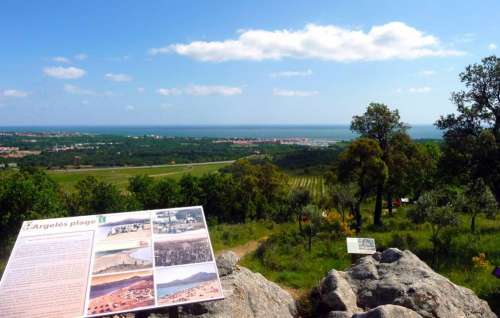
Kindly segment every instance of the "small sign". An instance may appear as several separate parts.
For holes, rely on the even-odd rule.
[[[373,254],[376,252],[376,248],[375,241],[373,238],[346,238],[347,246],[347,250],[349,254]]]
[[[500,267],[497,266],[497,268],[496,266],[492,273],[492,275],[496,276],[495,277],[500,279]]]

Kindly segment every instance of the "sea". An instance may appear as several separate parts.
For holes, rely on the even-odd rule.
[[[235,125],[229,126],[12,126],[0,127],[0,131],[17,132],[50,132],[71,133],[94,134],[120,135],[125,136],[136,136],[153,135],[167,137],[193,137],[200,138],[204,137],[215,138],[301,138],[333,140],[337,141],[354,139],[358,136],[351,131],[349,125],[243,125],[239,126]],[[408,132],[413,139],[441,139],[442,135],[441,131],[432,125],[412,125]]]

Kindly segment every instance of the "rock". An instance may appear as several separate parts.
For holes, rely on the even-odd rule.
[[[291,295],[276,284],[271,282],[264,278],[261,274],[252,272],[243,267],[234,270],[232,274],[221,277],[222,286],[225,299],[221,301],[209,302],[198,305],[204,312],[200,314],[200,308],[197,308],[197,315],[180,315],[180,317],[190,317],[209,318],[214,317],[223,318],[238,317],[236,318],[281,317],[294,317],[297,313],[295,302]],[[188,305],[185,312],[192,313]]]
[[[352,303],[365,310],[380,308],[373,315],[369,310],[365,314],[370,314],[371,316],[356,314],[352,317],[392,317],[391,314],[402,310],[398,308],[390,307],[379,308],[383,305],[398,305],[410,309],[423,317],[449,318],[456,317],[471,317],[492,318],[496,317],[486,302],[478,298],[471,290],[454,284],[444,277],[435,272],[410,251],[401,251],[392,247],[383,252],[361,258],[351,268],[344,272],[331,271],[323,280],[319,288],[326,293],[320,300],[322,306],[332,310],[344,310],[354,312]],[[408,312],[404,315],[413,314]],[[419,317],[414,315],[409,317]]]
[[[328,313],[324,318],[350,318],[352,317],[352,313],[345,311],[332,311]]]
[[[331,270],[323,280],[321,281],[319,291],[321,301],[326,305],[329,310],[336,311],[344,311],[355,312],[360,311],[356,304],[356,295],[345,278],[345,273],[335,270]]]
[[[221,276],[225,276],[231,274],[236,267],[236,265],[239,260],[238,256],[233,252],[232,251],[228,251],[228,252],[223,253],[217,257],[216,261],[218,269],[219,275]]]
[[[297,310],[295,302],[291,295],[276,284],[269,281],[260,274],[251,271],[243,267],[236,266],[237,258],[233,252],[227,252],[217,257],[217,264],[223,289],[225,299],[217,301],[200,303],[182,306],[179,315],[180,318],[265,318],[277,317],[290,318],[297,316]],[[149,318],[169,318],[168,314],[165,311],[150,313]]]
[[[422,318],[422,316],[410,309],[401,306],[395,305],[382,305],[363,313],[354,314],[351,318]]]

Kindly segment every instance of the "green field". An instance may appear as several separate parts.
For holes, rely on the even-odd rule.
[[[185,174],[189,173],[195,176],[200,176],[206,173],[213,172],[230,164],[230,162],[219,162],[215,163],[190,164],[184,165],[171,165],[143,167],[126,167],[108,168],[61,170],[56,170],[48,171],[48,173],[55,181],[59,183],[64,190],[73,190],[77,182],[89,176],[95,177],[99,180],[115,184],[121,189],[125,189],[128,184],[128,179],[133,176],[145,174],[155,178],[163,177],[167,177],[178,180]]]
[[[326,185],[324,178],[321,176],[290,176],[290,185],[294,188],[304,188],[309,190],[311,194],[314,201],[318,201],[324,196],[328,194],[328,185]]]

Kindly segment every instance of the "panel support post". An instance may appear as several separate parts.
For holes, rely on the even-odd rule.
[[[173,307],[169,307],[169,318],[178,318],[179,316],[178,310],[178,306],[171,306]]]

